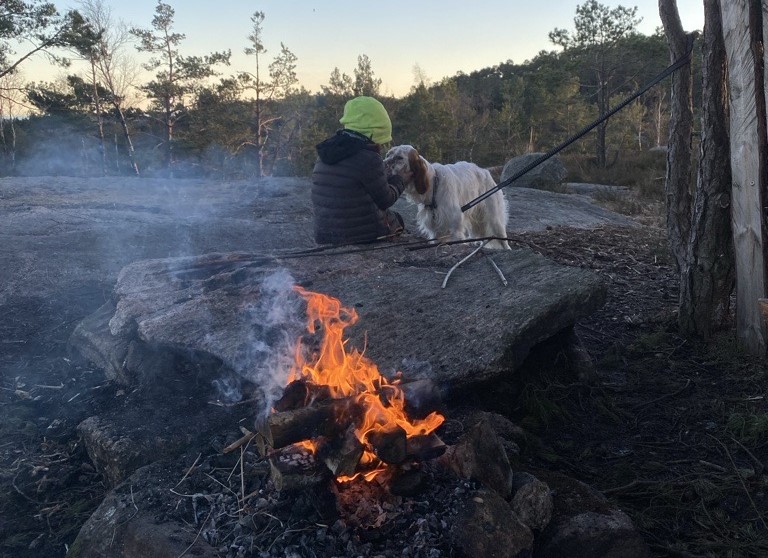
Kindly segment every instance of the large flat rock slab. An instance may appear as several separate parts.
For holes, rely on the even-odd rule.
[[[364,350],[386,376],[401,371],[410,379],[428,378],[448,390],[514,373],[534,345],[551,337],[598,309],[604,302],[605,290],[600,278],[587,270],[563,266],[525,249],[475,255],[452,273],[444,289],[442,283],[450,268],[472,251],[473,246],[434,247],[410,252],[391,245],[379,250],[356,253],[319,254],[306,257],[268,257],[246,253],[212,254],[196,257],[139,261],[123,269],[116,284],[114,314],[101,310],[101,319],[82,324],[74,338],[74,343],[109,371],[111,363],[132,361],[112,352],[141,343],[150,357],[139,362],[158,362],[158,353],[174,354],[221,363],[229,380],[237,376],[270,392],[284,385],[293,344],[305,327],[303,299],[291,289],[294,284],[340,299],[343,305],[356,309],[360,320],[347,330],[350,346]],[[151,370],[141,369],[132,372],[137,381],[153,382]],[[505,286],[491,263],[491,257],[510,284]],[[122,370],[114,379],[131,378],[132,371]]]

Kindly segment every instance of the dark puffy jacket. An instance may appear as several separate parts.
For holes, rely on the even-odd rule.
[[[329,243],[334,244],[372,242],[382,237],[398,233],[402,230],[402,222],[395,213],[386,210],[395,203],[403,191],[402,181],[397,177],[387,179],[382,158],[376,145],[360,134],[347,130],[342,130],[316,146],[319,158],[313,169],[311,196],[314,208],[315,240],[319,243]]]

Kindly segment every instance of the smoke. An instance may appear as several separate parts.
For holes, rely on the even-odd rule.
[[[241,324],[244,343],[234,366],[235,378],[217,379],[213,383],[221,399],[228,402],[235,402],[241,399],[243,381],[256,386],[263,396],[264,404],[259,410],[259,416],[266,416],[277,399],[281,396],[294,362],[296,346],[306,327],[303,299],[292,289],[296,281],[286,269],[280,269],[266,276],[260,286],[260,295],[257,301],[244,308]]]

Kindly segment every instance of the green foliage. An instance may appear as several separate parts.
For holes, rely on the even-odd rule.
[[[367,55],[363,54],[358,57],[358,64],[354,71],[354,81],[352,87],[354,96],[362,95],[367,96],[378,96],[382,80],[374,77],[374,74],[371,62]]]
[[[66,86],[62,87],[56,84],[46,83],[36,84],[32,83],[27,86],[26,95],[28,101],[42,113],[65,113],[69,111],[76,112],[92,112],[95,106],[94,101],[94,87],[75,74],[66,77]],[[96,94],[102,99],[109,99],[109,93],[102,87],[96,84]]]
[[[229,64],[230,52],[216,52],[203,56],[182,56],[178,48],[186,35],[173,31],[175,10],[170,6],[158,0],[152,23],[152,29],[132,28],[131,32],[139,41],[138,50],[152,54],[150,61],[145,66],[145,70],[156,71],[155,78],[141,88],[153,102],[157,110],[161,112],[164,126],[164,140],[166,151],[166,166],[170,167],[174,161],[173,145],[175,123],[188,111],[184,100],[187,96],[201,86],[202,81],[215,75],[215,66],[219,64]]]
[[[637,23],[634,10],[619,8],[611,10],[592,0],[577,8],[574,33],[555,29],[552,40],[566,48],[558,52],[541,52],[531,60],[516,64],[511,60],[467,74],[460,73],[432,85],[417,68],[417,83],[404,98],[385,98],[379,93],[381,84],[367,55],[361,53],[350,75],[335,67],[318,95],[299,88],[296,73],[298,58],[283,43],[269,60],[263,33],[265,12],[254,11],[244,52],[250,56],[250,68],[213,81],[219,66],[228,62],[229,52],[215,52],[205,56],[185,56],[181,50],[185,35],[174,30],[175,12],[170,5],[158,0],[150,28],[129,31],[138,41],[138,50],[151,55],[145,66],[154,76],[140,88],[152,102],[147,111],[126,106],[126,95],[112,69],[101,66],[114,59],[110,27],[94,17],[94,29],[79,27],[79,44],[70,36],[69,45],[95,64],[87,79],[70,80],[66,85],[32,84],[28,89],[29,102],[44,114],[95,114],[96,98],[111,108],[98,107],[107,139],[115,135],[112,171],[123,172],[122,161],[134,137],[137,158],[149,175],[176,160],[187,160],[184,172],[239,177],[292,173],[308,175],[316,159],[315,145],[337,129],[345,101],[357,94],[378,96],[392,116],[394,143],[412,143],[432,162],[466,160],[493,168],[524,152],[547,151],[593,120],[601,111],[596,101],[594,57],[600,39],[610,46],[610,101],[615,103],[667,65],[668,51],[661,35],[646,37],[631,31]],[[600,167],[588,155],[589,137],[571,146],[565,156],[570,181],[590,181],[631,186],[650,196],[660,196],[663,183],[653,178],[639,185],[637,177],[647,177],[645,156],[649,147],[666,142],[668,85],[664,83],[612,118],[606,134],[607,165]],[[657,175],[663,177],[664,154],[652,162],[661,165]],[[0,36],[9,23],[0,18]],[[88,41],[97,39],[97,48],[89,50]]]
[[[70,47],[80,51],[88,49],[95,41],[97,36],[78,11],[72,10],[63,15],[59,13],[53,3],[36,0],[27,1],[15,0],[3,0],[0,12],[0,77],[13,72],[25,60],[36,53],[43,52],[56,62],[65,65],[69,64],[67,60],[58,56],[51,50]],[[21,51],[14,50],[15,44]]]

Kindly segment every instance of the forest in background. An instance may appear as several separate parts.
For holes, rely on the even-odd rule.
[[[77,25],[60,19],[72,36],[57,48],[82,61],[87,69],[56,83],[21,83],[15,71],[0,72],[3,94],[0,103],[0,175],[66,175],[89,176],[136,174],[147,176],[200,177],[236,179],[309,174],[316,157],[314,146],[341,126],[337,123],[346,101],[354,95],[376,95],[390,111],[394,143],[412,143],[428,160],[442,162],[468,160],[487,167],[502,165],[510,158],[528,152],[546,151],[586,125],[654,77],[669,64],[669,51],[662,31],[648,37],[637,32],[636,8],[611,8],[590,0],[577,8],[573,31],[555,29],[548,35],[554,48],[518,65],[510,60],[466,74],[460,73],[433,83],[415,66],[412,91],[401,98],[385,97],[369,58],[361,53],[351,75],[335,68],[320,92],[309,92],[298,83],[295,70],[300,62],[284,43],[275,54],[261,42],[266,14],[254,12],[252,32],[242,42],[254,65],[249,71],[229,73],[227,51],[192,57],[183,53],[184,35],[174,30],[174,8],[158,0],[151,28],[138,30],[112,20],[103,0],[83,0]],[[670,83],[667,79],[611,118],[607,125],[568,148],[568,155],[605,169],[623,158],[667,143]],[[143,67],[155,74],[149,82],[138,84],[136,55],[142,51],[152,57]],[[17,116],[25,106],[30,114]]]

